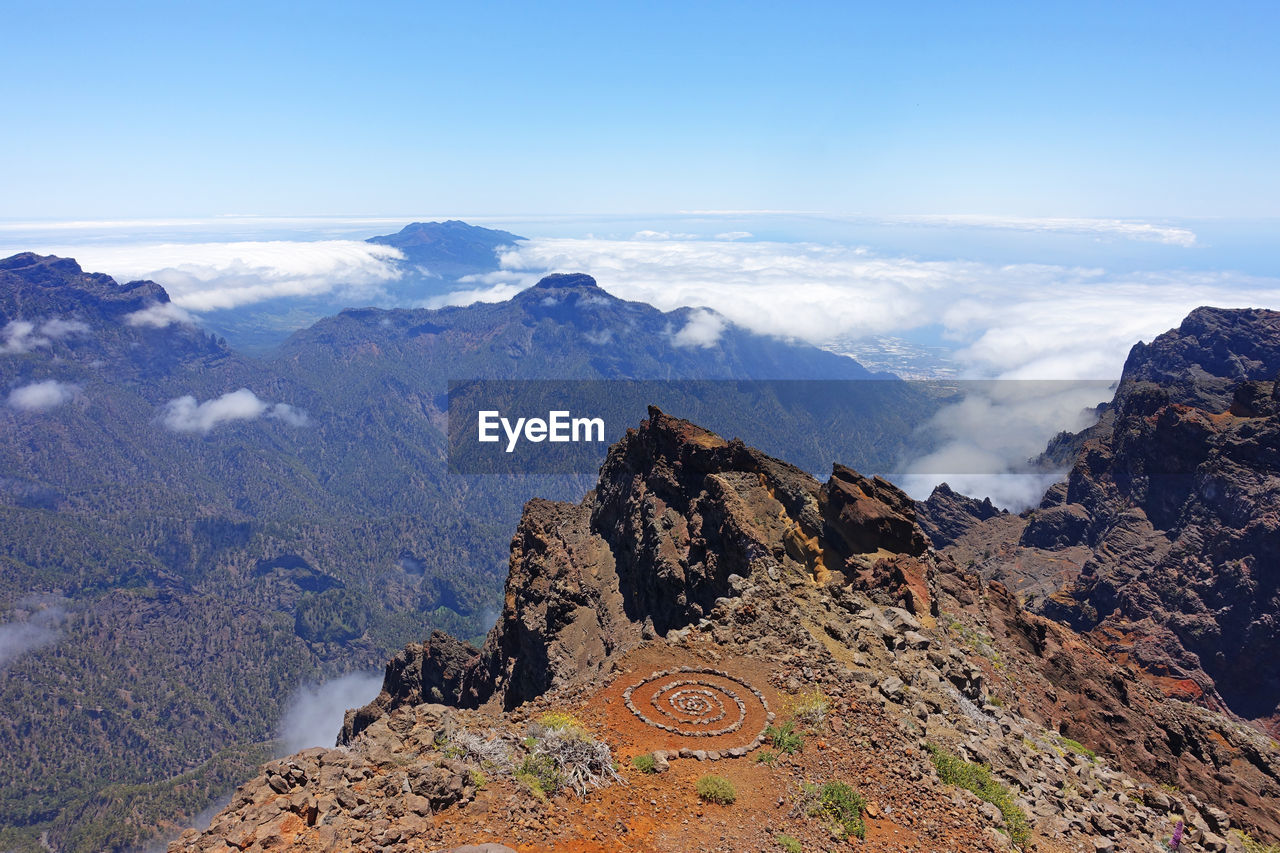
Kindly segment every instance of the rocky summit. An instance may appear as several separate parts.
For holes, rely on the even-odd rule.
[[[911,500],[891,484],[837,465],[825,484],[777,459],[654,409],[610,451],[596,486],[580,504],[529,501],[513,539],[503,613],[479,650],[438,632],[390,661],[382,692],[371,705],[349,713],[338,747],[306,751],[268,764],[203,831],[188,830],[170,851],[297,850],[461,851],[474,849],[536,851],[714,851],[831,850],[852,844],[876,851],[1151,851],[1181,832],[1181,850],[1226,850],[1246,833],[1258,841],[1280,841],[1280,751],[1264,733],[1214,709],[1168,700],[1159,687],[1136,675],[1137,661],[1106,653],[1087,636],[1024,608],[1006,586],[932,548]]]

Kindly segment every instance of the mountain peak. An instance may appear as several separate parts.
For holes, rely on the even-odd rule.
[[[546,276],[538,281],[534,286],[535,288],[548,289],[587,288],[599,288],[596,280],[590,275],[583,273],[559,273]]]
[[[0,260],[0,270],[15,272],[21,271],[24,277],[32,280],[43,279],[51,279],[62,280],[69,276],[79,276],[84,272],[75,260],[54,255],[43,256],[32,252],[23,252]]]
[[[30,312],[51,313],[64,313],[81,308],[110,309],[109,313],[119,313],[137,310],[149,302],[166,303],[170,301],[167,293],[160,285],[150,281],[134,281],[121,284],[104,273],[86,273],[74,258],[23,252],[0,260],[0,317],[12,312],[15,316]]]

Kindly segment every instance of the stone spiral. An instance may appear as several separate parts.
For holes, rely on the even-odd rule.
[[[767,702],[759,691],[725,672],[709,669],[682,668],[677,670],[658,671],[626,689],[623,696],[627,709],[643,722],[660,730],[687,737],[715,737],[739,731],[748,717],[748,705],[756,705],[768,714]]]

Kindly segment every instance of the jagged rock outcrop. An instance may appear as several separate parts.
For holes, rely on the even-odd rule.
[[[370,707],[349,713],[342,738],[348,740],[381,714],[402,705],[435,700],[474,708],[496,695],[510,709],[574,678],[599,672],[613,654],[703,619],[721,599],[733,594],[733,579],[795,570],[820,578],[853,564],[870,569],[870,557],[922,555],[927,541],[914,523],[911,499],[883,479],[868,479],[839,464],[825,487],[799,469],[651,407],[649,419],[610,449],[595,490],[578,505],[534,499],[529,502],[514,536],[503,613],[478,652],[439,632],[421,646],[411,646],[389,664],[383,691]],[[927,609],[927,592],[919,565],[895,566],[903,602]]]
[[[989,498],[979,499],[963,495],[955,491],[945,482],[935,487],[927,500],[916,502],[916,520],[935,548],[941,549],[952,544],[979,523],[1000,515],[1006,511],[995,506]]]
[[[929,549],[910,500],[890,484],[837,466],[825,485],[780,461],[656,410],[611,450],[596,489],[577,505],[531,500],[514,538],[505,612],[480,651],[438,634],[392,661],[380,700],[348,717],[342,748],[310,752],[266,768],[203,833],[187,832],[173,850],[268,849],[282,837],[295,849],[443,850],[488,837],[532,850],[762,849],[782,827],[813,845],[830,842],[831,828],[812,822],[802,782],[846,779],[869,793],[867,849],[1008,849],[995,827],[1069,851],[1144,851],[1183,821],[1188,851],[1224,850],[1236,827],[1267,839],[1280,838],[1280,754],[1263,734],[1211,710],[1172,701],[1086,637],[1023,608],[1004,586]],[[567,715],[614,746],[632,790],[600,789],[589,806],[569,796],[536,801],[527,778],[549,720]],[[751,725],[725,728],[723,746],[697,728],[653,724],[662,707],[643,687],[665,678],[688,691],[668,709],[721,708]],[[728,821],[689,819],[691,804],[680,792],[705,772],[704,761],[736,779],[744,794]],[[931,748],[987,765],[1009,799],[998,810],[949,785],[932,769]],[[805,731],[803,750],[784,757],[754,734],[781,715]],[[648,755],[657,774],[631,773],[625,758]],[[819,696],[821,712],[804,711]]]

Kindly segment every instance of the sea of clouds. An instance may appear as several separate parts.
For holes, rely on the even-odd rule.
[[[766,335],[812,343],[932,329],[953,347],[951,356],[964,378],[1023,380],[1110,380],[1118,377],[1129,347],[1175,326],[1196,306],[1280,307],[1280,278],[1191,264],[1203,245],[1192,229],[1176,225],[1109,219],[936,216],[888,217],[885,221],[950,238],[959,229],[1155,245],[1163,263],[1112,269],[1103,254],[1086,253],[1080,264],[1034,262],[1023,252],[1013,261],[932,257],[837,241],[759,239],[737,214],[716,225],[717,212],[696,212],[701,229],[641,228],[621,235],[568,237],[542,236],[522,241],[502,255],[500,270],[465,281],[456,292],[421,302],[426,307],[506,300],[550,271],[590,273],[609,294],[666,309],[699,308],[672,337],[679,346],[711,348],[729,322]],[[268,298],[348,294],[363,304],[377,304],[383,287],[403,274],[396,249],[353,239],[112,242],[96,241],[45,249],[77,257],[84,268],[124,279],[151,278],[167,287],[173,307],[136,319],[138,323],[188,322],[201,311],[249,306]],[[944,478],[1016,508],[1042,487],[1021,477],[1016,488],[973,478],[1012,471],[1057,431],[1085,426],[1096,389],[1061,391],[1059,399],[1012,400],[1000,392],[970,399],[934,426],[954,432],[940,453],[912,462],[903,479],[918,496]],[[186,397],[169,407],[166,424],[172,429],[203,432],[228,418],[272,416],[292,423],[293,413],[248,398],[199,403]],[[10,328],[0,344],[16,352],[61,329]],[[9,402],[46,404],[69,394],[48,387]],[[595,330],[595,335],[622,334],[623,330]]]

